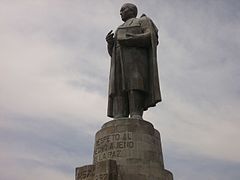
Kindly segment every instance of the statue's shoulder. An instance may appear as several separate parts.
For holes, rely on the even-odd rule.
[[[145,14],[143,14],[139,17],[141,18],[138,18],[140,22],[152,22],[151,18],[150,18]]]
[[[147,16],[146,14],[142,14],[140,18],[139,17],[141,23],[142,22],[144,24],[146,24],[152,28],[153,28],[154,31],[158,32],[158,29],[155,24],[152,20],[152,19]]]

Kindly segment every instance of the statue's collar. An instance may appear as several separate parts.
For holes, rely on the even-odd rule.
[[[131,18],[129,19],[120,26],[130,26],[136,18]]]

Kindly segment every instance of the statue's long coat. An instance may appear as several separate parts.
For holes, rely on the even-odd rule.
[[[115,41],[112,53],[111,62],[109,81],[108,113],[107,111],[108,117],[113,117],[113,99],[115,95],[125,91],[126,92],[130,90],[139,90],[145,92],[144,106],[144,110],[147,110],[148,108],[156,105],[156,103],[161,101],[161,95],[160,91],[159,82],[157,60],[158,31],[157,27],[154,24],[151,19],[144,15],[142,15],[141,18],[136,18],[132,19],[131,25],[135,27],[140,26],[143,32],[139,35],[144,37],[145,30],[147,29],[148,33],[150,32],[149,45],[146,47],[134,48],[136,47],[131,47],[131,43],[126,46],[122,45],[119,49],[120,44],[116,41],[121,37],[117,37],[118,31],[122,29],[122,25],[118,28],[115,34]]]

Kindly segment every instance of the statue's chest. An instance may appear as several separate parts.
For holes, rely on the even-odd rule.
[[[141,24],[138,22],[140,21],[134,20],[133,21],[127,22],[122,25],[118,27],[117,32],[118,39],[122,39],[126,38],[128,33],[131,34],[139,34],[143,33],[143,31],[141,27]]]

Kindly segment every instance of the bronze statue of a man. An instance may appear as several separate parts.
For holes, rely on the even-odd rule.
[[[111,57],[111,64],[109,82],[108,117],[121,118],[130,116],[132,118],[142,119],[143,111],[147,110],[148,108],[156,105],[156,103],[161,101],[161,97],[159,83],[157,64],[157,50],[156,50],[158,43],[158,30],[151,19],[144,14],[139,18],[137,18],[137,8],[134,4],[126,3],[121,7],[120,12],[121,17],[124,23],[117,28],[117,29],[114,35],[111,30],[107,35],[106,39],[108,46],[108,52]]]

